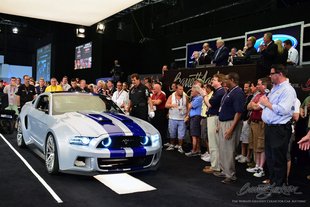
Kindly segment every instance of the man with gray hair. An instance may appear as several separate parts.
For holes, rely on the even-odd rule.
[[[218,39],[216,42],[216,45],[217,49],[214,54],[214,57],[212,61],[213,64],[216,64],[216,66],[224,66],[228,65],[229,50],[228,49],[225,45],[224,41],[222,39]]]
[[[202,48],[201,53],[199,59],[199,63],[200,65],[211,64],[212,58],[213,60],[214,51],[210,48],[208,43],[204,43],[203,46],[203,50]]]

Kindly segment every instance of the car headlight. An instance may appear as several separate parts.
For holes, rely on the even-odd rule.
[[[106,147],[106,148],[110,147],[112,143],[112,139],[110,137],[106,137],[102,139],[104,140],[101,141],[102,146]]]
[[[155,135],[151,135],[151,137],[152,145],[155,146],[159,145],[160,138],[159,134],[153,134]]]
[[[151,144],[151,140],[149,136],[144,136],[140,137],[140,144],[144,146],[150,146]]]
[[[75,145],[79,145],[88,146],[90,142],[93,138],[96,138],[94,137],[80,136],[76,136],[71,138],[70,139],[69,143]]]

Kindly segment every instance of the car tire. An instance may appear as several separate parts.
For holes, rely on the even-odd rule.
[[[59,173],[59,169],[58,154],[57,147],[54,136],[52,134],[48,134],[46,141],[45,150],[45,165],[46,169],[49,174],[57,174]]]
[[[23,148],[27,147],[26,146],[23,136],[22,131],[22,126],[21,121],[19,118],[17,128],[17,132],[16,139],[18,147]]]

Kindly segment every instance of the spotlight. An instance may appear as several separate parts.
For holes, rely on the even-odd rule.
[[[96,29],[97,33],[103,34],[105,29],[105,25],[102,23],[98,23],[97,26],[97,31]]]
[[[79,27],[77,28],[76,29],[76,36],[80,38],[85,38],[85,28],[83,27]]]
[[[14,34],[18,34],[19,30],[17,27],[13,27],[12,30],[12,31]]]

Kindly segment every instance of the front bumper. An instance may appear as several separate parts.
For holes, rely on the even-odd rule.
[[[137,171],[154,170],[158,167],[160,160],[162,150],[160,146],[152,147],[154,146],[144,147],[129,148],[107,149],[101,149],[93,148],[89,146],[83,146],[67,145],[66,147],[60,148],[59,155],[59,168],[61,172],[68,173],[88,175],[93,175],[103,173],[135,172]],[[76,160],[85,164],[86,165],[76,165]]]

